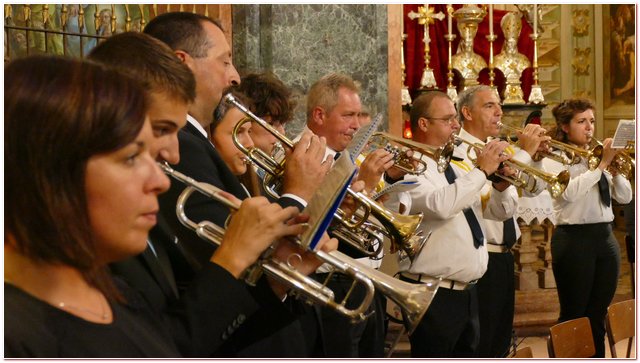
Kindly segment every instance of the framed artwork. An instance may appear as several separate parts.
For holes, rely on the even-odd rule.
[[[635,4],[612,4],[603,6],[603,21],[604,87],[604,108],[621,108],[619,106],[634,105],[636,92],[635,77],[636,62],[635,51],[635,31],[636,27],[635,12]]]

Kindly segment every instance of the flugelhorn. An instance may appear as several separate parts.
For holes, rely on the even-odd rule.
[[[509,182],[513,185],[526,191],[531,192],[536,191],[537,177],[547,183],[547,189],[553,198],[560,196],[566,188],[570,179],[570,174],[566,169],[555,175],[551,174],[532,167],[516,160],[509,159],[503,162],[504,164],[517,171],[516,176],[507,176],[497,173],[495,175]],[[477,160],[470,153],[472,149],[481,150],[484,148],[484,144],[471,142],[457,135],[451,135],[454,142],[461,142],[469,145],[467,152],[467,157],[475,164]]]
[[[453,154],[454,146],[448,143],[441,147],[437,148],[418,142],[402,138],[383,132],[377,132],[371,137],[374,138],[378,137],[388,143],[393,142],[409,149],[416,151],[433,159],[437,164],[437,168],[440,173],[443,173],[449,165],[449,163]],[[423,160],[406,156],[406,152],[402,153],[399,152],[404,165],[415,161],[419,162],[418,166],[413,174],[418,176],[426,171],[427,165]]]
[[[410,216],[406,216],[387,210],[361,193],[356,193],[348,188],[348,193],[355,199],[364,211],[362,218],[347,219],[343,213],[337,212],[336,217],[345,228],[361,230],[355,233],[366,235],[361,239],[352,239],[347,237],[354,231],[346,231],[336,234],[341,240],[355,247],[364,254],[370,256],[377,252],[359,244],[360,240],[371,240],[376,236],[371,236],[372,228],[365,228],[371,225],[365,223],[371,213],[387,230],[386,236],[390,239],[392,246],[391,251],[403,251],[412,260],[416,257],[426,242],[427,237],[415,232],[423,219],[423,213]],[[285,160],[278,161],[260,149],[255,147],[249,149],[240,143],[237,137],[238,132],[244,123],[254,121],[273,135],[280,142],[283,147],[293,148],[295,143],[283,135],[264,120],[254,114],[234,98],[236,97],[229,93],[223,96],[223,101],[233,105],[247,116],[238,122],[233,131],[233,140],[236,147],[267,173],[263,181],[264,190],[275,198],[279,197],[277,190],[283,178]]]
[[[317,258],[331,266],[333,271],[351,276],[354,286],[359,282],[365,289],[365,295],[359,306],[353,309],[347,309],[345,305],[350,293],[350,291],[340,303],[335,301],[333,291],[327,287],[330,275],[326,279],[324,283],[320,283],[297,271],[290,262],[284,263],[271,259],[260,259],[252,269],[259,269],[278,281],[292,288],[294,293],[305,298],[311,302],[323,305],[331,308],[355,321],[366,319],[365,312],[373,299],[374,288],[399,305],[403,312],[405,326],[409,332],[413,331],[428,308],[437,290],[439,281],[435,279],[428,280],[426,284],[412,284],[401,281],[369,267],[363,265],[338,251],[327,253],[323,251],[311,251]],[[222,241],[225,230],[209,221],[194,222],[187,217],[184,209],[187,200],[193,192],[197,191],[233,210],[237,210],[241,206],[225,196],[222,190],[210,184],[199,182],[173,169],[167,163],[158,163],[162,170],[168,175],[185,184],[186,188],[179,197],[176,206],[176,211],[179,221],[209,243],[219,245]],[[244,279],[249,284],[255,283],[255,279]],[[291,241],[305,246],[298,238]],[[246,274],[255,278],[257,273]]]
[[[588,150],[552,139],[546,142],[552,150],[547,152],[543,151],[539,151],[534,155],[533,159],[537,161],[541,160],[544,157],[554,160],[565,165],[573,165],[579,163],[583,157],[587,162],[590,170],[594,170],[600,163],[602,156],[602,145],[597,145],[591,149]],[[498,122],[498,127],[515,132],[522,132],[522,129],[504,124],[502,122]],[[507,141],[513,145],[514,142],[510,135],[507,135]],[[560,153],[552,152],[557,149]]]

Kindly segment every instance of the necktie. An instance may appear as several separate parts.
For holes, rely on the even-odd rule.
[[[605,175],[602,172],[600,179],[598,183],[598,186],[600,194],[601,199],[603,203],[604,204],[609,207],[611,206],[611,198],[609,188],[609,184]]]
[[[474,245],[475,248],[479,248],[479,246],[483,245],[483,234],[477,218],[474,213],[470,207],[463,210],[463,213],[467,221],[472,233]],[[454,183],[456,176],[451,166],[449,166],[444,173],[447,180],[450,184]]]
[[[509,249],[512,248],[516,241],[516,237],[515,224],[513,217],[509,219],[504,221],[503,224],[503,242]]]
[[[337,152],[334,156],[334,161],[338,159],[340,157],[341,153],[339,152]]]

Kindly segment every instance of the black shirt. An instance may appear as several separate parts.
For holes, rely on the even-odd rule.
[[[90,322],[59,309],[26,293],[15,286],[5,283],[5,324],[4,328],[5,340],[5,357],[35,357],[39,358],[72,357],[84,358],[89,357],[102,357],[106,358],[121,357],[131,358],[136,357],[179,357],[180,354],[170,336],[151,311],[140,304],[122,304],[112,303],[113,320],[112,324],[99,324]]]

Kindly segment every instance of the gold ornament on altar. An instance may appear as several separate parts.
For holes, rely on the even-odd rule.
[[[444,15],[442,12],[434,13],[434,9],[426,4],[418,8],[418,13],[412,11],[408,13],[408,17],[413,20],[418,19],[418,23],[424,26],[424,32],[423,41],[425,46],[424,53],[425,67],[421,79],[420,85],[422,89],[429,89],[436,88],[437,85],[433,71],[429,66],[430,60],[430,49],[429,45],[430,41],[429,32],[429,25],[434,23],[434,19],[440,20],[444,19]]]
[[[520,80],[523,71],[532,64],[524,54],[518,52],[517,46],[522,26],[521,21],[522,14],[511,12],[502,17],[501,26],[505,38],[502,50],[495,58],[495,68],[499,69],[505,77],[506,81],[506,85],[503,96],[503,104],[524,104],[523,93]]]
[[[486,61],[478,54],[473,51],[473,45],[479,24],[485,16],[486,12],[475,5],[466,5],[455,11],[453,15],[457,21],[457,25],[461,38],[457,52],[451,59],[453,68],[461,74],[463,89],[479,84],[478,80],[480,71],[488,66]]]

